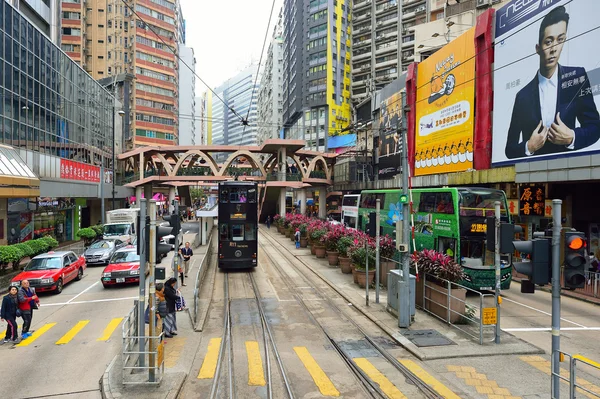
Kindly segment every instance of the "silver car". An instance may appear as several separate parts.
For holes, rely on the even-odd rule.
[[[115,251],[121,247],[126,243],[120,240],[100,240],[91,244],[86,250],[83,255],[85,258],[87,266],[104,266],[108,265],[111,257],[115,252]]]

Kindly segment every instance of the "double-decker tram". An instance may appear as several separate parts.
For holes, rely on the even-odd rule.
[[[242,269],[257,267],[258,243],[258,183],[250,182],[227,181],[219,183],[218,226],[218,267],[224,269]]]

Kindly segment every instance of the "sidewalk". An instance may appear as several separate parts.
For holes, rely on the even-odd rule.
[[[352,306],[389,334],[395,341],[421,360],[444,359],[491,355],[507,355],[544,354],[543,350],[505,332],[501,333],[501,344],[494,344],[492,334],[486,334],[484,344],[480,345],[477,341],[450,325],[444,323],[430,314],[418,309],[416,311],[415,320],[409,329],[402,329],[398,327],[398,319],[386,311],[387,301],[387,290],[380,290],[380,304],[375,303],[375,289],[369,289],[369,296],[370,306],[366,306],[366,292],[353,283],[353,278],[351,274],[342,274],[338,267],[329,266],[326,259],[319,259],[310,254],[310,249],[296,249],[295,244],[275,230],[261,227],[261,233],[267,233],[282,246],[287,248],[294,252],[307,268],[322,278]],[[403,335],[410,331],[414,332],[432,329],[457,345],[443,347],[437,346],[419,347]]]
[[[133,386],[123,386],[122,381],[122,368],[121,353],[117,354],[100,380],[100,387],[103,398],[129,398],[152,399],[176,398],[186,379],[201,341],[201,334],[195,333],[191,320],[190,309],[177,313],[178,336],[165,340],[164,353],[164,376],[160,386],[147,385]],[[193,248],[194,254],[188,276],[185,280],[186,286],[179,287],[189,309],[193,308],[193,297],[196,275],[203,258],[207,253],[208,245]],[[173,251],[158,265],[166,268],[167,279],[173,276],[171,266],[174,253]],[[196,234],[184,234],[184,241],[194,242]]]

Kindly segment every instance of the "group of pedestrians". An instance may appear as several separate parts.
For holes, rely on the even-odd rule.
[[[29,280],[22,280],[20,287],[15,286],[11,286],[7,295],[4,296],[0,311],[0,318],[7,323],[5,338],[0,341],[0,344],[5,344],[10,342],[15,343],[20,343],[16,318],[20,317],[24,320],[21,333],[21,339],[25,339],[31,335],[35,330],[30,330],[34,309],[38,309],[40,303],[33,287],[30,287]]]

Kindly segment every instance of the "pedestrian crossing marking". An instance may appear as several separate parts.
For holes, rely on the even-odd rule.
[[[407,399],[407,397],[386,377],[368,360],[365,358],[354,358],[353,360],[369,378],[380,386],[380,388],[388,398],[393,399]]]
[[[519,358],[525,362],[548,375],[551,375],[551,362],[542,358],[544,357],[533,355],[535,356],[523,356]],[[578,385],[584,387],[588,390],[596,394],[600,394],[600,387],[582,378],[577,378],[576,380]],[[599,396],[585,391],[580,388],[577,388],[577,392],[585,396],[593,399],[597,399]],[[561,368],[560,371],[560,375],[564,378],[566,378],[566,381],[561,379],[561,382],[567,384],[570,376],[568,370]]]
[[[486,395],[488,399],[521,399],[520,397],[512,396],[508,389],[500,387],[496,381],[489,380],[485,374],[479,373],[473,367],[467,366],[462,366],[448,365],[447,370],[454,373],[459,378],[464,380],[467,385],[474,387],[479,394]]]
[[[265,386],[266,384],[261,356],[258,341],[246,341],[245,343],[248,361],[248,384],[251,386]]]
[[[47,323],[45,325],[33,332],[31,336],[22,341],[18,344],[15,346],[20,347],[24,347],[29,345],[35,341],[42,335],[56,325],[58,323]]]
[[[63,345],[69,343],[87,324],[91,321],[89,320],[82,320],[84,321],[80,321],[64,335],[54,344],[58,345]]]
[[[428,385],[445,399],[462,399],[453,392],[443,384],[428,373],[420,366],[412,360],[404,359],[399,359],[400,363],[406,367],[422,381]]]
[[[215,373],[218,359],[219,351],[222,339],[220,338],[212,338],[209,342],[208,346],[208,350],[206,355],[204,359],[199,373],[197,377],[199,379],[210,379],[214,378]]]
[[[187,339],[179,336],[168,339],[168,343],[166,347],[167,349],[164,361],[165,368],[171,368],[175,367],[178,361],[185,346]]]
[[[311,376],[313,380],[319,389],[322,395],[329,396],[340,396],[339,392],[334,385],[309,352],[306,347],[294,347],[294,350]]]
[[[121,318],[113,318],[106,328],[105,329],[102,336],[96,340],[99,341],[108,341],[112,335],[123,319],[123,317],[119,317]]]

